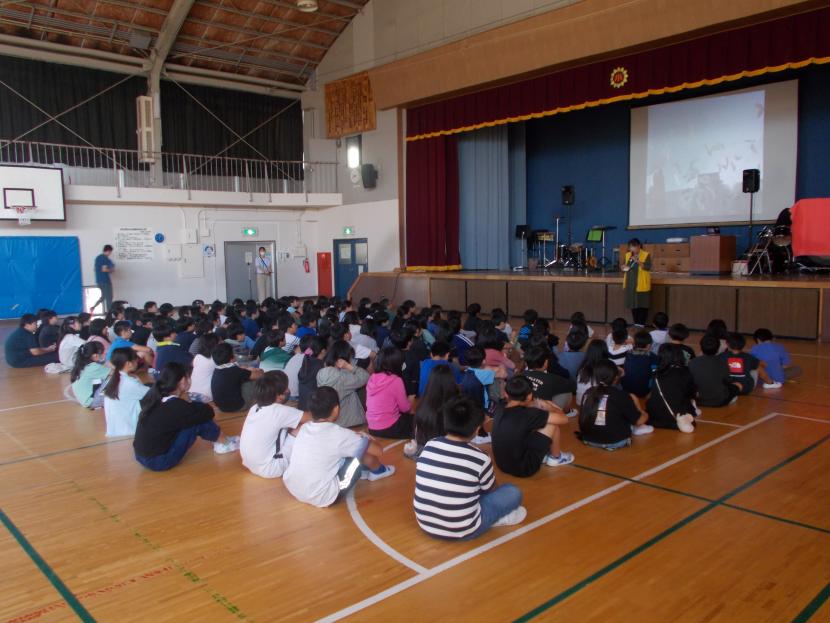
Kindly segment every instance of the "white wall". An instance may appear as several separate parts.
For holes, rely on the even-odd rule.
[[[332,239],[342,237],[343,226],[355,227],[355,237],[368,238],[370,269],[388,271],[398,266],[398,212],[396,200],[312,210],[294,209],[239,209],[122,205],[67,204],[67,223],[35,223],[25,228],[14,222],[0,222],[0,236],[77,236],[80,242],[83,284],[94,285],[93,261],[104,245],[113,242],[114,232],[118,227],[148,227],[165,235],[165,243],[156,246],[154,259],[150,262],[119,262],[113,277],[115,297],[140,306],[147,299],[184,305],[196,298],[208,300],[225,299],[224,242],[229,241],[275,241],[276,249],[292,253],[292,259],[277,264],[277,295],[313,295],[317,293],[316,255],[317,251],[332,251]],[[212,243],[216,249],[216,257],[203,259],[204,276],[200,278],[182,278],[179,273],[179,262],[166,260],[166,246],[180,244],[182,229],[199,230],[209,235],[199,237],[199,244]],[[310,263],[310,273],[305,273],[302,264],[303,257],[293,257],[297,245],[305,245]],[[241,231],[245,226],[258,229],[257,237],[243,237]]]

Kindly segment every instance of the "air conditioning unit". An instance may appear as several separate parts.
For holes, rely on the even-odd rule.
[[[153,111],[153,98],[150,96],[140,96],[136,98],[137,124],[137,128],[139,159],[139,163],[155,163],[155,141]]]

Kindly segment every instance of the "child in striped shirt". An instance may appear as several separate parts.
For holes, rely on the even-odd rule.
[[[443,408],[445,435],[427,442],[417,461],[414,506],[417,522],[426,533],[435,537],[454,540],[468,540],[483,535],[490,527],[516,525],[525,519],[527,512],[522,505],[522,492],[512,484],[496,485],[492,462],[488,455],[470,444],[484,420],[484,412],[471,397],[462,395],[448,401]]]

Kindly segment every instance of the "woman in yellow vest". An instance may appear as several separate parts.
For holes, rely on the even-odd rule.
[[[624,263],[622,270],[624,271],[623,286],[625,293],[625,305],[632,310],[632,314],[634,325],[642,328],[646,322],[650,305],[651,289],[651,276],[650,272],[652,264],[650,254],[642,249],[641,243],[636,237],[629,241],[629,251],[625,254]]]

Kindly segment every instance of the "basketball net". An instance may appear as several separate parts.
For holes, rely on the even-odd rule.
[[[15,206],[18,218],[18,222],[20,226],[27,226],[31,224],[31,215],[35,210],[35,206]]]

